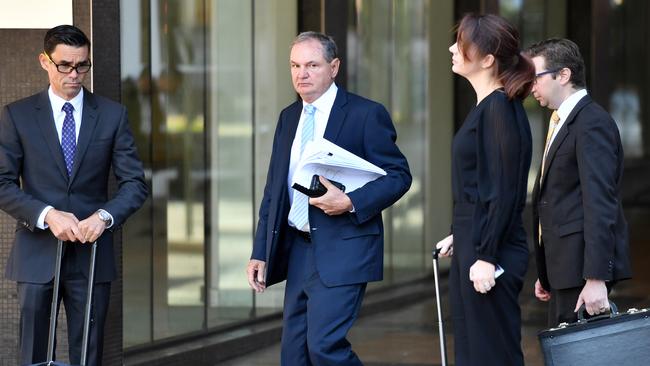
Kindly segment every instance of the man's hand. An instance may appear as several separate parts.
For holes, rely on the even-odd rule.
[[[71,242],[84,240],[78,225],[79,221],[74,214],[67,212],[57,210],[53,208],[47,212],[44,221],[57,239],[64,241],[69,241]]]
[[[322,176],[319,176],[321,183],[327,188],[327,192],[323,196],[309,199],[310,204],[322,210],[326,214],[331,216],[338,215],[351,211],[353,207],[352,203],[349,197],[343,192],[332,184],[327,179]]]
[[[91,216],[84,220],[79,222],[78,226],[80,231],[80,235],[82,239],[78,240],[82,243],[86,243],[87,242],[91,243],[97,240],[101,236],[104,231],[106,227],[105,222],[100,219],[98,213],[96,212],[91,215]]]
[[[443,257],[451,257],[453,254],[453,234],[452,234],[443,239],[436,244],[436,248],[441,250],[440,251],[440,256]]]
[[[550,300],[551,298],[551,293],[545,289],[543,287],[539,279],[537,279],[534,286],[534,290],[536,298],[541,301],[546,302]]]
[[[577,312],[582,304],[584,304],[588,314],[593,316],[603,313],[609,310],[610,306],[609,305],[606,285],[604,280],[587,279],[586,283],[578,298],[574,312]]]
[[[265,263],[266,262],[254,259],[250,259],[247,269],[248,282],[251,288],[255,290],[256,292],[261,293],[265,290],[266,285],[265,278]]]
[[[478,260],[470,267],[469,274],[469,279],[473,282],[475,290],[478,292],[485,294],[492,288],[495,286],[495,266],[491,263],[482,260]]]

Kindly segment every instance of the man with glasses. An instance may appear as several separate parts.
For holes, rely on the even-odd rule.
[[[128,123],[124,106],[93,94],[81,86],[92,65],[89,58],[90,42],[83,32],[74,26],[63,25],[50,29],[45,35],[44,50],[39,56],[40,66],[47,72],[50,84],[47,90],[5,106],[0,117],[0,208],[18,220],[14,245],[6,267],[6,278],[16,281],[21,314],[20,320],[19,357],[21,366],[46,361],[49,319],[57,244],[57,238],[66,242],[61,271],[61,298],[66,308],[70,362],[80,364],[84,314],[91,243],[97,241],[98,245],[87,365],[101,365],[104,325],[109,301],[110,283],[116,276],[112,239],[112,230],[121,226],[129,215],[141,206],[148,194],[142,167]],[[108,181],[111,168],[117,181],[117,191],[109,198]]]
[[[623,170],[623,150],[616,123],[606,111],[592,100],[586,91],[585,68],[578,46],[568,39],[550,39],[531,46],[527,52],[534,62],[537,75],[532,91],[541,106],[553,110],[541,163],[533,193],[533,234],[537,257],[538,279],[535,284],[535,296],[542,301],[549,301],[548,326],[556,326],[559,322],[576,322],[578,309],[584,305],[589,316],[599,314],[609,310],[608,293],[614,282],[631,277],[627,225],[621,205],[620,187]]]

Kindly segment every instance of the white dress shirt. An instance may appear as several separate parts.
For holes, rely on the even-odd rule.
[[[548,144],[549,149],[552,144],[559,131],[564,124],[566,120],[569,115],[573,110],[579,101],[588,94],[585,88],[577,91],[572,94],[565,100],[561,104],[557,111],[558,116],[560,119],[557,126],[554,130],[553,134]]]
[[[50,86],[48,89],[48,95],[52,109],[52,112],[59,141],[61,143],[63,123],[66,115],[62,108],[66,102],[70,103],[74,108],[73,113],[75,124],[75,130],[76,144],[78,141],[82,119],[83,99],[84,92],[83,87],[78,94],[70,100],[68,101],[56,95]],[[36,223],[36,227],[40,229],[46,229],[49,227],[45,222],[45,217],[47,214],[53,207],[48,205],[40,214]],[[108,227],[112,226],[113,222],[113,217],[109,214],[111,217]],[[84,218],[77,218],[83,220]]]
[[[48,95],[51,103],[52,111],[59,140],[61,143],[63,123],[66,115],[62,108],[66,102],[70,103],[74,109],[73,114],[75,125],[76,143],[78,140],[82,117],[83,101],[83,87],[75,97],[68,101],[54,94],[51,85],[48,90]]]
[[[326,92],[311,104],[315,107],[314,122],[314,140],[318,139],[323,137],[334,101],[335,101],[338,88],[333,82]],[[291,188],[291,182],[299,161],[301,153],[301,145],[302,127],[305,119],[304,106],[310,104],[303,101],[303,108],[292,145],[290,158],[289,171],[287,180],[290,202],[293,203],[293,193],[294,189]]]

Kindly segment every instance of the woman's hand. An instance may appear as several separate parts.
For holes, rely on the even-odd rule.
[[[491,263],[482,260],[478,260],[470,267],[469,274],[469,279],[473,282],[475,290],[478,292],[485,294],[489,291],[495,286],[495,266]]]
[[[453,254],[453,233],[437,243],[436,246],[437,249],[440,249],[440,256],[443,257],[451,257]]]

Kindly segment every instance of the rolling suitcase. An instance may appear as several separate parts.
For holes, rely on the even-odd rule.
[[[55,267],[55,273],[53,293],[51,308],[50,319],[48,343],[47,361],[31,365],[34,366],[73,366],[71,365],[54,361],[54,346],[56,331],[58,300],[57,302],[60,284],[61,267],[64,242],[58,239],[57,247],[57,251]],[[84,323],[80,366],[85,366],[87,357],[88,343],[90,324],[90,319],[92,299],[97,241],[92,243],[88,278],[87,297],[84,315]]]
[[[434,248],[432,252],[433,272],[435,286],[436,300],[437,312],[438,326],[440,345],[441,366],[447,366],[447,358],[445,337],[444,328],[443,318],[441,309],[440,290],[438,268],[438,261],[439,257],[440,249]]]
[[[554,328],[541,331],[538,336],[546,366],[570,365],[575,366],[627,366],[648,365],[650,361],[650,308],[640,310],[630,309],[624,313],[618,313],[615,305],[610,302],[611,314],[600,315],[589,319],[584,319],[584,306],[579,312],[579,321],[570,324],[563,323]]]

